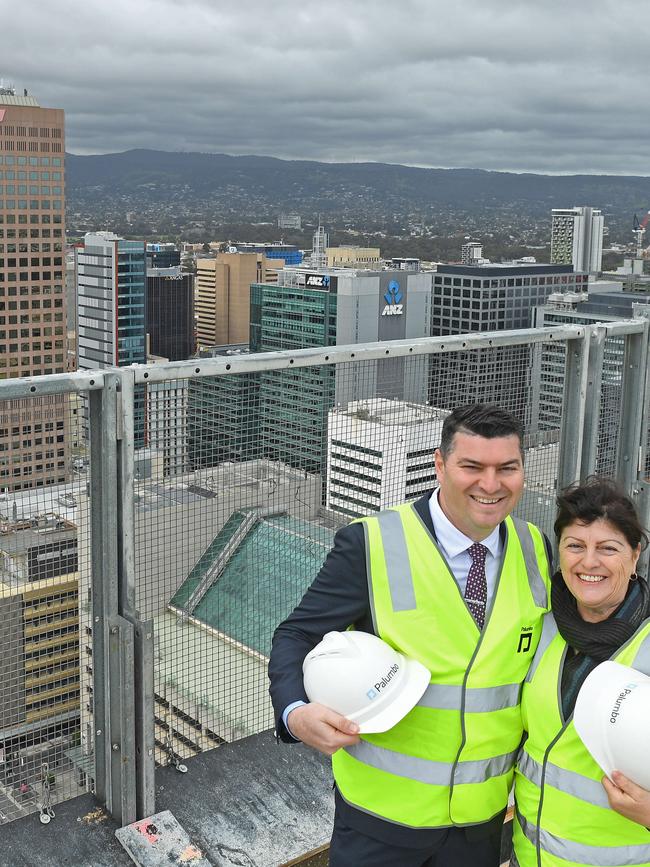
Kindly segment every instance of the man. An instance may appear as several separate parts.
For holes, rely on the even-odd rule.
[[[269,671],[279,737],[285,741],[299,740],[333,757],[336,810],[330,853],[330,867],[495,867],[499,864],[500,838],[515,757],[522,735],[518,693],[539,640],[542,616],[548,609],[550,572],[547,545],[539,529],[508,517],[521,496],[524,481],[521,424],[508,413],[495,406],[472,405],[455,410],[446,418],[435,460],[439,488],[417,501],[357,521],[337,533],[333,549],[298,607],[275,631]],[[351,626],[378,635],[404,654],[418,659],[432,672],[431,683],[420,702],[388,733],[359,736],[357,726],[333,711],[307,699],[302,682],[302,660],[327,632]]]

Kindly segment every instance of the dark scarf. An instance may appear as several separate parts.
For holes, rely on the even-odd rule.
[[[561,693],[565,720],[572,714],[579,689],[589,673],[600,663],[610,658],[631,638],[644,620],[650,616],[650,589],[644,578],[630,582],[626,596],[622,603],[606,620],[596,623],[585,622],[578,612],[576,601],[568,589],[559,571],[553,576],[551,593],[552,611],[560,633],[570,647],[566,656],[562,676]]]

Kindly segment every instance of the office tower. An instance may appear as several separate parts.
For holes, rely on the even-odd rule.
[[[326,247],[326,256],[327,260],[326,265],[327,269],[338,268],[358,268],[377,269],[381,267],[381,259],[380,248],[361,247],[352,245],[347,245],[336,247]]]
[[[392,270],[398,270],[419,272],[421,269],[421,260],[416,257],[392,257],[389,264],[389,268]]]
[[[181,263],[181,253],[173,243],[148,242],[146,245],[146,259],[147,268],[166,268],[179,267]]]
[[[141,241],[126,240],[110,232],[86,233],[83,243],[76,249],[76,263],[78,310],[78,365],[80,369],[92,369],[141,363],[146,363],[146,287],[145,244]],[[145,411],[144,388],[138,387],[135,396],[135,440],[138,447],[145,445]]]
[[[283,260],[272,259],[259,252],[218,253],[216,259],[198,259],[196,277],[196,332],[197,344],[202,348],[220,345],[247,343],[249,335],[250,313],[250,287],[252,283],[270,282],[271,272],[283,265]]]
[[[495,330],[505,330],[531,327],[533,309],[546,301],[552,293],[560,291],[581,291],[587,284],[588,275],[574,273],[571,266],[536,264],[532,265],[517,265],[439,266],[434,278],[431,332],[433,336],[454,335]],[[433,406],[451,409],[455,406],[469,402],[497,403],[521,416],[530,377],[530,350],[526,345],[442,355],[432,359],[430,400]]]
[[[431,304],[431,274],[388,271],[383,272],[342,270],[335,273],[298,271],[287,268],[279,273],[279,285],[252,285],[250,352],[342,345],[428,336]],[[427,361],[422,357],[377,360],[352,371],[326,365],[285,371],[266,371],[259,375],[259,444],[261,455],[315,472],[322,470],[326,445],[327,412],[335,404],[345,407],[351,400],[380,396],[425,403]]]
[[[58,777],[58,763],[66,764],[64,751],[79,728],[80,698],[80,636],[77,526],[59,515],[42,513],[35,517],[18,517],[0,524],[0,641],[2,648],[0,675],[4,693],[0,709],[0,742],[1,748],[0,781],[3,787],[3,811],[12,814],[14,807],[6,794],[7,788],[20,798],[20,786],[33,785],[42,779],[42,763],[47,761]]]
[[[146,418],[147,430],[147,445],[152,452],[162,457],[163,476],[175,476],[188,471],[187,409],[188,405],[188,379],[175,379],[149,383],[146,390],[147,408]],[[149,363],[163,363],[169,359],[148,357]]]
[[[600,210],[589,207],[575,207],[567,209],[552,209],[551,245],[551,260],[552,264],[572,265],[575,272],[599,273],[602,269],[602,251],[604,227],[604,219]]]
[[[67,331],[65,301],[65,273],[64,112],[60,109],[42,108],[32,95],[16,96],[12,88],[0,88],[0,379],[67,372]],[[65,396],[53,395],[28,401],[0,401],[0,489],[18,490],[65,482],[71,474],[68,440],[69,399]]]
[[[434,452],[439,444],[443,421],[449,413],[419,404],[380,398],[350,402],[346,408],[331,409],[328,416],[326,508],[356,518],[415,498],[431,490],[436,480]]]
[[[644,316],[650,318],[650,293],[630,292],[611,290],[577,294],[569,292],[552,294],[544,305],[535,310],[535,325],[540,328],[568,324],[585,325],[612,322]],[[600,395],[600,413],[596,472],[607,475],[616,474],[618,434],[620,429],[621,389],[624,361],[624,348],[622,338],[610,337],[604,341],[603,350],[604,357],[601,380],[595,386]],[[561,419],[565,373],[564,350],[551,343],[541,345],[535,357],[535,374],[539,382],[538,420],[539,430],[559,429]]]
[[[279,268],[285,265],[301,265],[303,258],[302,252],[297,246],[280,242],[267,243],[253,242],[237,242],[229,247],[228,252],[251,253],[256,253],[264,256],[268,259],[281,260],[274,265]]]
[[[234,461],[239,462],[252,459],[259,455],[257,407],[258,393],[256,373],[234,375],[194,377],[188,381],[187,437],[189,466],[193,469],[213,466],[224,461]],[[199,352],[199,357],[234,357],[248,353],[248,343],[236,345],[216,346]],[[215,431],[220,433],[215,438]]]
[[[482,257],[482,244],[475,242],[469,242],[461,246],[461,261],[462,265],[469,265],[478,264]]]
[[[147,267],[146,330],[149,341],[149,353],[166,358],[171,361],[184,360],[190,358],[195,352],[194,319],[194,279],[192,274],[181,272],[180,266],[163,268]]]
[[[294,214],[280,214],[278,217],[278,227],[280,228],[301,230],[301,219],[300,215]]]

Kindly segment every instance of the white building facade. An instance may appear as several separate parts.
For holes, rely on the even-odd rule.
[[[602,270],[602,257],[604,226],[604,219],[600,210],[589,207],[575,207],[567,209],[552,209],[551,245],[551,263],[558,264],[573,265],[575,271],[583,271],[594,275]]]
[[[434,452],[440,441],[443,421],[449,412],[406,401],[376,398],[351,402],[346,408],[329,411],[326,483],[326,508],[330,511],[354,517],[376,512],[402,502],[415,499],[433,488],[436,480]]]

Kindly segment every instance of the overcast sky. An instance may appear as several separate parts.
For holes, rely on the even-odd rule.
[[[341,161],[379,161],[418,165],[570,173],[650,174],[650,112],[648,105],[650,6],[643,0],[322,0],[84,0],[27,0],[23,4],[0,0],[0,78],[32,93],[44,105],[67,110],[67,150],[76,153],[114,152],[138,147]]]

